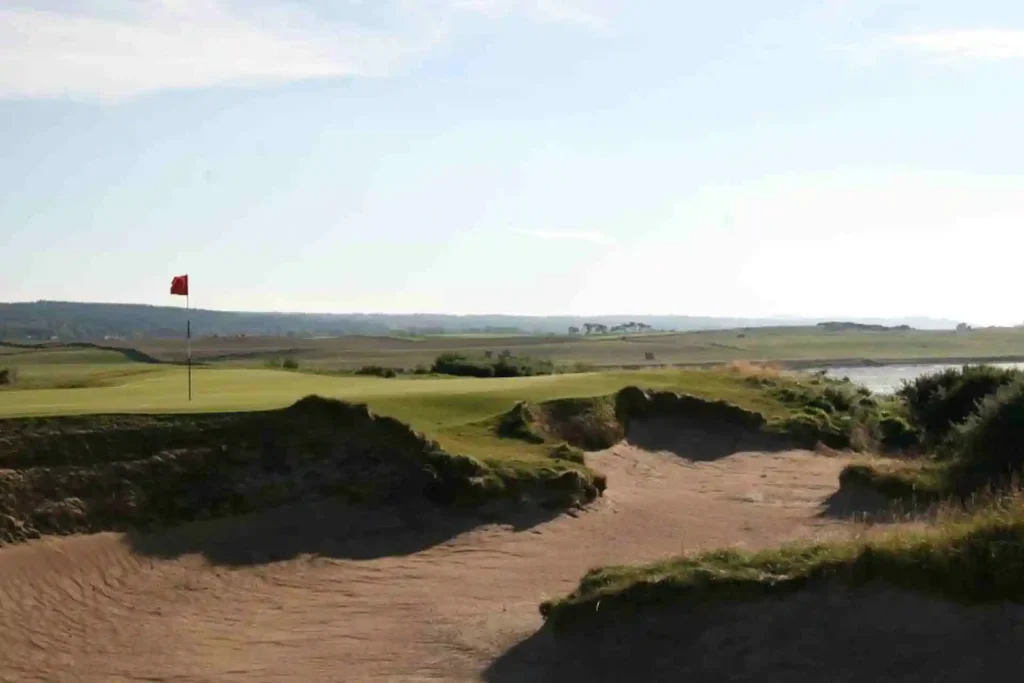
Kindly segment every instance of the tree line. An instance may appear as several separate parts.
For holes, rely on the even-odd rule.
[[[610,326],[599,323],[583,323],[582,328],[574,326],[567,328],[570,335],[612,334],[635,333],[651,331],[654,329],[652,326],[641,322],[630,321],[622,324]]]

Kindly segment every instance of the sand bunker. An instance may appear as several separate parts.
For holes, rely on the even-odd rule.
[[[500,525],[423,508],[367,510],[329,502],[304,504],[257,515],[194,523],[146,537],[109,533],[32,542],[0,550],[0,667],[4,680],[349,681],[537,681],[552,671],[547,653],[536,649],[540,600],[572,591],[583,572],[599,565],[648,561],[690,550],[736,544],[761,548],[796,538],[847,533],[850,523],[827,514],[844,460],[693,429],[680,432],[675,424],[655,422],[633,424],[630,440],[588,457],[588,463],[608,475],[609,491],[586,511],[552,518],[523,512]]]

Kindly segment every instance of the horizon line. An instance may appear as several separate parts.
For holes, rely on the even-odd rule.
[[[273,315],[384,316],[400,317],[407,316],[488,317],[531,318],[661,317],[704,318],[719,320],[819,320],[841,322],[845,320],[869,319],[884,320],[902,320],[915,319],[937,321],[961,322],[958,318],[911,314],[899,316],[873,315],[849,315],[841,314],[823,315],[801,314],[767,314],[757,315],[727,314],[634,312],[588,313],[553,313],[539,314],[484,312],[462,313],[430,311],[413,312],[347,311],[318,312],[297,310],[253,310],[192,307],[188,309],[170,304],[158,304],[142,302],[67,300],[58,299],[39,299],[20,301],[0,301],[0,305],[64,304],[124,306],[138,306],[224,313],[247,313]]]

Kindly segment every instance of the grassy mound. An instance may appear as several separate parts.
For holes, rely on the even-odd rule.
[[[658,417],[676,417],[701,421],[705,423],[750,429],[758,429],[766,424],[765,418],[759,413],[741,408],[724,400],[708,400],[695,396],[667,391],[646,392],[632,385],[611,396],[561,399],[532,404],[520,402],[497,420],[494,430],[499,437],[518,439],[532,444],[563,443],[566,447],[587,450],[599,450],[611,447],[625,437],[630,421],[650,419]]]
[[[495,427],[496,434],[501,437],[518,439],[532,444],[563,443],[572,448],[587,450],[598,450],[610,447],[622,439],[624,435],[623,429],[615,414],[613,399],[608,397],[558,399],[534,404],[519,402],[499,418]]]
[[[628,430],[629,421],[649,419],[659,417],[678,417],[709,423],[749,429],[759,429],[766,424],[766,419],[762,414],[739,406],[724,400],[710,400],[689,394],[666,391],[646,392],[636,387],[626,387],[615,396],[615,414]]]
[[[593,570],[586,574],[575,592],[563,599],[542,603],[540,610],[547,621],[558,627],[581,622],[610,623],[652,607],[684,608],[715,601],[756,599],[795,591],[814,583],[835,582],[849,586],[880,582],[945,598],[969,601],[1024,601],[1024,511],[1019,500],[1006,500],[972,516],[947,520],[927,531],[894,533],[868,541],[790,546],[756,553],[726,550],[675,559],[639,567],[612,567]]]
[[[662,418],[679,419],[713,429],[760,431],[780,436],[802,447],[812,448],[821,443],[834,448],[869,450],[877,448],[905,448],[917,444],[916,435],[903,417],[899,407],[873,397],[868,390],[849,383],[821,378],[751,376],[746,378],[746,402],[761,409],[754,409],[726,400],[664,390],[644,390],[636,386],[627,386],[612,396],[555,400],[534,404],[520,402],[496,421],[493,431],[499,436],[536,444],[563,442],[585,450],[598,450],[612,446],[628,434],[631,422]]]
[[[255,511],[329,495],[355,502],[382,503],[421,498],[439,505],[473,505],[498,498],[531,499],[554,507],[592,500],[604,488],[602,479],[567,459],[543,468],[495,468],[470,457],[452,454],[398,420],[372,414],[366,406],[309,396],[284,409],[268,412],[162,416],[108,416],[6,420],[0,426],[0,541],[16,541],[41,535],[150,527]]]
[[[903,404],[896,400],[873,395],[869,390],[846,380],[831,379],[819,374],[801,382],[770,378],[752,379],[789,409],[789,414],[775,418],[769,426],[770,430],[785,435],[806,448],[821,443],[832,448],[870,452],[912,449],[918,444],[918,436],[907,421]]]
[[[840,488],[866,488],[877,492],[890,499],[903,501],[913,504],[928,504],[947,498],[955,488],[949,468],[942,463],[927,459],[908,460],[880,459],[848,465],[840,474],[839,480]]]

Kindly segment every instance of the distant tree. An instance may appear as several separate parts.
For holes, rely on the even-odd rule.
[[[585,334],[589,335],[589,334],[593,333],[595,326],[594,324],[590,323],[584,323]]]
[[[645,360],[652,361],[650,360],[655,360],[655,356],[653,352],[645,352]]]
[[[600,334],[607,334],[609,330],[607,326],[603,324],[597,323],[593,325],[593,329],[595,333]]]
[[[10,369],[5,368],[0,370],[0,386],[6,386],[14,384],[15,375],[14,371]]]
[[[570,326],[568,329],[568,334],[571,335],[578,335],[580,334],[580,330],[578,327],[574,326]]]
[[[495,353],[491,350],[487,350],[485,351],[484,352],[484,358],[489,359],[493,358],[493,353]]]
[[[971,330],[971,326],[966,323],[962,322],[956,326],[956,332],[962,332]]]

